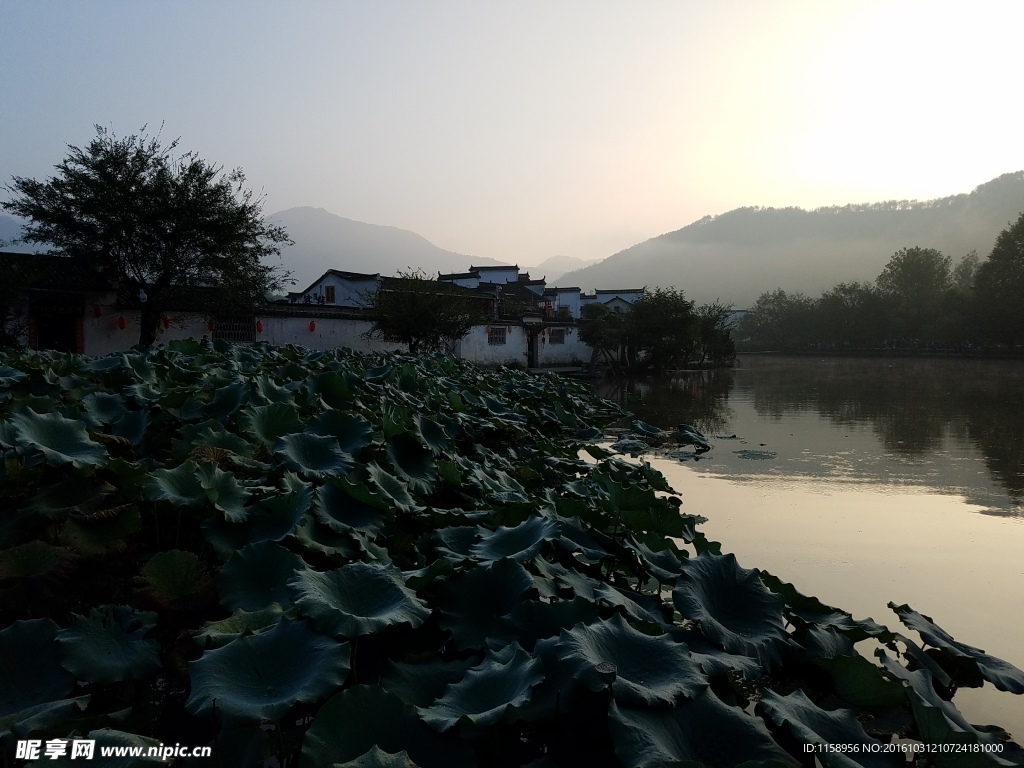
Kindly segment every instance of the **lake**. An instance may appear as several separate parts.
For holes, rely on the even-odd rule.
[[[686,512],[707,516],[703,531],[737,556],[742,566],[765,569],[828,603],[909,634],[886,603],[906,604],[927,615],[956,638],[1024,668],[1024,362],[939,359],[742,356],[734,369],[681,373],[661,378],[598,382],[597,393],[626,407],[642,420],[666,429],[688,422],[708,436],[714,448],[698,459],[646,456],[680,494]],[[972,723],[996,723],[1024,740],[1024,698],[986,687],[958,691],[954,700]]]

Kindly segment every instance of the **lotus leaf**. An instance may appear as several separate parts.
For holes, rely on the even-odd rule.
[[[242,410],[239,415],[239,423],[243,430],[252,435],[266,446],[271,447],[282,437],[286,435],[301,432],[303,428],[297,412],[294,406],[288,403],[273,403],[268,405],[248,407]]]
[[[73,690],[75,677],[61,666],[55,642],[58,625],[49,619],[33,619],[15,622],[0,632],[0,718],[62,697]],[[24,663],[31,658],[32,664]]]
[[[124,550],[128,538],[138,532],[141,527],[141,514],[135,505],[120,505],[109,510],[103,510],[98,518],[89,520],[73,518],[67,521],[61,529],[59,536],[60,543],[78,554],[87,555],[94,555]]]
[[[87,395],[82,401],[85,412],[96,424],[110,424],[116,421],[127,413],[126,404],[122,396],[108,392],[94,391]]]
[[[436,657],[427,661],[415,663],[392,662],[382,674],[380,680],[380,685],[388,691],[400,697],[403,701],[417,707],[428,707],[443,693],[446,687],[463,679],[468,669],[476,663],[475,659],[458,659],[446,661]]]
[[[783,599],[768,590],[760,580],[756,570],[740,569],[733,554],[722,556],[703,554],[686,561],[673,592],[673,602],[684,618],[700,622],[702,633],[731,652],[755,657],[765,664],[776,662],[790,641],[782,622]]]
[[[58,568],[66,561],[68,553],[65,549],[47,544],[43,541],[33,540],[17,546],[0,551],[0,581],[11,578],[28,578],[40,576]]]
[[[311,618],[319,630],[332,635],[353,638],[378,632],[390,626],[405,623],[417,628],[430,614],[430,610],[405,585],[400,572],[394,568],[373,563],[351,563],[329,572],[302,571],[287,583],[294,601],[302,614]]]
[[[958,662],[975,668],[982,677],[1000,690],[1016,694],[1024,694],[1024,672],[1009,663],[988,654],[982,650],[956,641],[950,635],[935,624],[931,618],[915,611],[905,604],[898,606],[890,602],[889,606],[906,626],[918,632],[925,643],[948,654]]]
[[[672,708],[633,708],[613,702],[609,709],[608,721],[616,753],[624,764],[634,768],[660,768],[671,765],[704,766],[711,768],[731,768],[742,765],[798,766],[797,762],[775,743],[764,724],[741,709],[725,704],[708,689],[694,701],[684,701]]]
[[[386,752],[374,745],[367,752],[355,759],[344,763],[336,763],[333,768],[415,768],[415,765],[404,750],[394,754]]]
[[[196,474],[206,494],[207,498],[213,506],[224,514],[224,518],[229,522],[242,522],[247,518],[249,511],[245,506],[250,497],[250,492],[240,484],[234,474],[223,471],[211,462],[207,461],[199,465],[196,470]]]
[[[210,580],[195,554],[178,550],[171,550],[155,554],[142,569],[141,576],[155,598],[163,602],[179,600],[193,596],[202,591],[210,584]]]
[[[437,479],[437,468],[431,451],[424,447],[409,431],[390,437],[386,451],[389,461],[400,477],[406,480],[411,491],[423,494],[430,493]]]
[[[635,630],[619,615],[610,620],[588,625],[580,625],[561,633],[559,641],[561,660],[577,680],[588,689],[596,691],[610,686],[615,698],[625,704],[671,705],[680,696],[694,698],[707,687],[707,680],[684,646],[675,642],[667,635],[652,637]],[[600,674],[604,665],[613,665],[614,676],[610,680]]]
[[[428,447],[435,456],[443,453],[452,447],[452,441],[445,429],[436,421],[421,414],[414,417],[413,421],[415,426],[417,436],[422,443]]]
[[[825,710],[813,704],[801,690],[797,690],[786,696],[782,696],[769,689],[765,689],[758,704],[758,711],[765,714],[779,727],[788,726],[789,731],[801,745],[858,745],[844,752],[819,751],[815,754],[826,768],[849,768],[860,765],[865,768],[890,766],[894,768],[906,765],[902,755],[894,752],[886,753],[881,750],[881,742],[868,736],[852,710]]]
[[[517,645],[512,645],[512,654],[505,654],[503,659],[490,652],[480,665],[469,669],[462,680],[447,687],[443,695],[430,707],[420,710],[423,721],[441,732],[461,723],[470,723],[477,726],[491,725],[509,716],[512,711],[529,700],[532,688],[544,679],[541,661],[533,657]]]
[[[204,648],[215,648],[220,647],[242,636],[262,632],[275,626],[281,619],[283,612],[281,606],[276,603],[272,603],[265,608],[254,611],[235,610],[229,618],[205,623],[194,636],[195,641]]]
[[[459,648],[481,648],[500,623],[498,619],[511,613],[526,597],[533,585],[533,579],[523,566],[513,560],[500,560],[490,565],[476,568],[460,574],[444,583],[441,590],[441,626],[451,632]]]
[[[420,721],[412,707],[379,686],[356,685],[329,699],[320,709],[303,742],[301,768],[327,768],[355,760],[375,746],[387,753],[406,752],[415,765],[425,768],[468,768],[474,764],[470,751],[462,743],[436,735]]]
[[[104,465],[109,457],[102,446],[90,439],[82,422],[64,417],[57,413],[40,414],[30,408],[25,409],[12,415],[10,419],[15,428],[19,446],[29,446],[42,452],[48,462],[58,465],[70,464],[77,468]]]
[[[471,550],[480,537],[482,529],[476,526],[454,526],[437,530],[432,534],[432,538],[439,553],[448,561],[457,564],[471,557]]]
[[[356,456],[367,446],[372,442],[373,425],[364,418],[336,410],[328,410],[319,414],[308,423],[307,430],[314,434],[336,438],[342,451],[349,455]]]
[[[146,496],[152,501],[165,501],[176,506],[200,507],[208,504],[208,496],[197,471],[198,467],[194,461],[187,461],[173,469],[160,469],[153,471],[145,486]]]
[[[291,597],[285,583],[306,567],[303,559],[278,544],[268,541],[262,541],[247,546],[234,552],[221,570],[217,581],[221,602],[226,607],[232,610],[257,611],[275,603],[286,609],[292,605]]]
[[[253,542],[269,540],[278,541],[291,533],[300,519],[310,507],[313,493],[312,486],[300,480],[284,483],[285,491],[265,498],[252,506],[249,524],[249,541]]]
[[[481,536],[479,541],[471,545],[470,553],[482,561],[487,562],[508,558],[521,562],[529,560],[536,556],[544,542],[558,537],[560,530],[559,523],[539,517],[532,517],[511,528],[501,526],[493,531],[481,531]]]
[[[406,486],[402,481],[388,473],[375,463],[370,463],[367,467],[367,471],[370,477],[379,490],[399,509],[410,509],[415,503]]]
[[[308,476],[317,477],[346,474],[354,465],[352,457],[342,451],[336,438],[308,433],[284,435],[277,443],[275,452],[281,455],[291,468]]]
[[[514,629],[514,638],[528,650],[531,650],[536,640],[556,636],[563,630],[570,629],[580,624],[590,624],[598,620],[598,610],[594,604],[578,597],[571,600],[558,600],[551,602],[524,601],[509,616],[506,623]]]
[[[104,606],[90,611],[88,616],[76,615],[73,624],[57,633],[57,641],[63,660],[63,666],[80,680],[87,682],[114,682],[131,679],[138,680],[153,674],[160,668],[159,643],[144,636],[156,625],[157,613],[140,612],[126,606]]]
[[[10,741],[8,734],[19,740],[51,731],[77,715],[87,707],[91,697],[86,695],[78,697],[42,703],[5,716],[0,716],[0,743],[6,744]]]
[[[307,623],[283,620],[272,629],[256,635],[241,637],[221,648],[205,651],[200,659],[188,664],[192,685],[186,708],[195,714],[210,715],[214,711],[227,722],[233,723],[280,719],[295,703],[311,703],[319,701],[344,683],[349,671],[349,647],[312,630]]]

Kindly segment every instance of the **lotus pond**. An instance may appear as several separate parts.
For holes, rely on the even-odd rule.
[[[216,764],[310,766],[520,766],[807,765],[810,744],[858,745],[858,753],[818,753],[822,765],[907,765],[911,753],[881,750],[897,741],[933,751],[915,753],[920,765],[1024,765],[1024,754],[998,727],[970,725],[956,708],[955,691],[987,682],[1008,694],[1024,694],[1024,672],[959,641],[909,605],[894,605],[895,617],[912,632],[861,619],[812,597],[813,585],[794,585],[742,563],[701,532],[702,522],[649,464],[622,461],[598,446],[603,426],[622,414],[576,381],[511,372],[485,373],[461,361],[278,348],[178,343],[159,350],[94,358],[48,353],[0,354],[0,753],[9,764],[16,739],[79,736],[117,744],[211,744]]]

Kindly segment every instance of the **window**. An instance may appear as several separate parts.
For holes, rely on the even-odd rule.
[[[325,302],[329,304],[334,304],[336,300],[335,297],[335,286],[329,285],[325,287]]]
[[[548,333],[548,342],[551,344],[565,344],[565,336],[566,332],[564,328],[551,328]]]
[[[506,327],[489,327],[488,332],[488,344],[493,345],[506,344]]]
[[[256,319],[252,316],[230,316],[217,318],[212,334],[213,338],[235,343],[248,343],[255,342],[257,334],[255,325]]]

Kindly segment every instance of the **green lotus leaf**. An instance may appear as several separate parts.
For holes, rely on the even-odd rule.
[[[236,381],[217,388],[212,397],[207,408],[209,415],[222,422],[226,421],[238,411],[247,401],[247,387],[240,381]]]
[[[379,684],[388,691],[400,697],[403,701],[417,707],[428,707],[443,693],[446,687],[463,679],[468,669],[476,664],[476,659],[458,659],[447,661],[435,657],[427,661],[415,663],[391,662],[381,675]]]
[[[1024,672],[1007,662],[986,653],[982,650],[956,641],[946,632],[935,624],[931,618],[915,611],[905,604],[898,606],[891,602],[887,605],[897,614],[903,624],[919,633],[924,643],[938,649],[952,657],[953,664],[960,664],[976,671],[984,679],[1000,690],[1016,694],[1024,694]]]
[[[826,768],[877,767],[891,766],[895,768],[907,764],[899,753],[882,753],[881,742],[868,736],[852,710],[824,710],[810,701],[802,690],[797,690],[786,696],[782,696],[767,688],[762,693],[757,709],[758,713],[765,715],[779,727],[787,727],[791,735],[802,745],[858,745],[845,752],[817,751],[816,756]]]
[[[901,686],[884,675],[881,669],[859,653],[846,656],[838,656],[828,659],[815,659],[814,664],[829,674],[835,694],[848,703],[867,712],[882,714],[889,712],[905,703],[905,696]]]
[[[572,600],[557,600],[552,602],[524,601],[508,617],[507,624],[513,628],[516,640],[528,650],[532,649],[534,643],[538,640],[559,635],[562,630],[570,629],[579,624],[590,624],[597,621],[599,617],[597,608],[592,602],[577,597]]]
[[[146,633],[156,625],[157,613],[140,612],[126,606],[103,606],[92,610],[87,617],[75,615],[73,625],[57,632],[57,640],[63,659],[63,666],[80,680],[87,682],[114,682],[147,677],[160,668],[159,643],[145,638]]]
[[[362,563],[356,562],[328,572],[302,571],[287,583],[293,599],[302,614],[311,618],[319,630],[332,635],[352,638],[379,632],[389,626],[405,623],[417,628],[430,614],[430,610],[405,585],[400,572],[395,568],[374,563]]]
[[[229,522],[242,522],[248,517],[249,509],[245,506],[250,497],[250,491],[240,484],[234,474],[223,471],[212,462],[205,461],[196,468],[196,475],[206,494],[207,498],[213,506],[224,514],[224,518]]]
[[[319,524],[313,516],[308,513],[301,517],[294,529],[293,534],[296,540],[309,552],[321,554],[333,559],[342,558],[347,561],[357,559],[359,554],[351,537],[336,532],[324,525]]]
[[[104,465],[108,459],[108,454],[102,446],[89,438],[84,424],[80,421],[66,418],[57,413],[40,414],[28,407],[10,416],[10,420],[14,427],[19,446],[30,446],[42,452],[48,462],[57,465],[71,464],[77,468]]]
[[[139,446],[143,440],[150,423],[148,410],[132,410],[126,412],[111,425],[111,431],[113,435],[126,438],[135,446]]]
[[[6,387],[10,387],[17,383],[29,378],[28,374],[6,365],[0,365],[0,385]]]
[[[315,510],[317,518],[332,529],[339,532],[358,531],[369,534],[376,534],[392,516],[384,500],[364,485],[351,482],[345,478],[330,478],[316,490],[316,501]]]
[[[342,763],[336,763],[333,768],[414,768],[415,765],[404,750],[397,753],[388,753],[374,745],[367,752],[353,760]]]
[[[328,410],[319,414],[308,423],[306,428],[308,432],[325,437],[332,437],[336,439],[342,451],[349,455],[356,456],[367,446],[372,443],[373,425],[364,418],[336,410]]]
[[[251,507],[248,534],[250,542],[270,540],[279,541],[292,532],[298,522],[309,508],[311,503],[313,492],[311,485],[300,480],[296,482],[286,483],[286,490],[263,499]]]
[[[526,598],[533,586],[533,579],[523,566],[513,560],[501,560],[487,566],[474,568],[446,581],[442,586],[440,601],[440,623],[443,628],[451,631],[458,648],[481,648],[498,627],[500,618],[509,614]]]
[[[10,740],[8,734],[17,739],[23,739],[49,732],[78,715],[86,709],[91,697],[86,695],[79,697],[46,702],[0,717],[0,743],[8,744]]]
[[[708,689],[696,699],[682,702],[671,708],[630,708],[613,701],[609,708],[608,723],[615,751],[621,761],[632,768],[660,768],[677,765],[729,768],[742,765],[777,766],[798,766],[797,762],[775,743],[762,721],[749,715],[741,709],[724,703]]]
[[[357,759],[375,746],[389,754],[406,752],[415,765],[425,768],[469,768],[476,764],[468,747],[458,741],[439,736],[420,721],[412,707],[379,686],[356,685],[329,699],[319,710],[303,741],[300,768],[328,768]]]
[[[266,374],[261,374],[252,379],[256,390],[267,402],[274,403],[286,403],[290,404],[294,399],[294,395],[288,388],[278,385],[271,377]]]
[[[221,604],[232,610],[257,611],[275,603],[286,609],[293,605],[286,583],[307,566],[301,558],[280,545],[269,541],[262,541],[247,546],[234,552],[222,568],[217,581]]]
[[[129,538],[141,530],[141,515],[136,505],[120,505],[116,515],[87,520],[74,518],[67,520],[60,530],[59,542],[78,554],[87,555],[95,555],[122,550],[126,547]]]
[[[201,593],[210,583],[210,579],[194,553],[178,550],[171,550],[155,554],[142,569],[141,576],[152,594],[158,600],[164,602],[180,600]]]
[[[416,434],[420,441],[429,448],[435,456],[450,450],[453,444],[452,439],[445,430],[436,420],[418,413],[413,420]]]
[[[277,721],[296,703],[313,703],[321,700],[345,682],[349,671],[349,647],[312,630],[307,623],[283,620],[272,629],[255,635],[242,637],[218,649],[206,650],[200,659],[189,664],[192,691],[185,707],[194,714],[208,715],[214,712],[228,723],[253,722],[261,720]]]
[[[244,635],[256,634],[271,628],[279,622],[284,612],[281,606],[276,603],[272,603],[266,607],[255,611],[235,610],[229,618],[205,623],[192,638],[203,648],[218,648]]]
[[[153,383],[157,382],[157,374],[151,362],[147,357],[145,353],[127,353],[122,356],[122,362],[123,368],[131,374],[133,378],[146,383]]]
[[[940,698],[934,689],[932,676],[927,669],[909,670],[889,657],[880,647],[875,652],[885,670],[904,687],[921,740],[930,745],[958,745],[962,753],[950,751],[946,760],[936,762],[940,765],[975,767],[991,766],[993,761],[999,765],[1011,765],[1015,764],[998,756],[1001,748],[986,755],[972,750],[979,744],[996,744],[1000,743],[993,734],[987,733],[970,725],[953,704]],[[934,755],[938,757],[943,753],[939,752]]]
[[[470,553],[484,562],[508,558],[521,562],[531,560],[538,554],[543,543],[558,537],[560,530],[559,523],[539,517],[530,517],[520,524],[510,528],[502,526],[493,531],[482,531],[480,540],[470,547]]]
[[[277,440],[286,435],[301,432],[303,428],[296,409],[293,405],[286,403],[273,403],[268,405],[245,408],[239,413],[239,425],[244,431],[253,436],[269,448],[275,444]]]
[[[840,656],[849,656],[856,653],[853,641],[847,636],[828,626],[824,627],[811,625],[802,639],[802,643],[808,652],[808,656],[813,659],[830,659]]]
[[[752,680],[762,675],[764,671],[758,660],[745,656],[731,654],[709,640],[696,628],[685,629],[674,626],[668,630],[673,639],[687,647],[691,657],[709,677],[720,677],[735,673]]]
[[[309,433],[287,434],[277,442],[275,452],[283,457],[286,463],[294,470],[316,477],[346,474],[354,465],[352,457],[342,451],[336,438]]]
[[[0,718],[63,697],[75,687],[75,677],[60,665],[55,640],[58,627],[51,619],[18,620],[0,632]]]
[[[447,687],[443,695],[429,707],[420,710],[421,718],[430,726],[440,731],[445,731],[460,723],[486,726],[499,722],[530,699],[532,688],[544,679],[543,665],[539,659],[533,657],[517,645],[512,645],[512,654],[506,653],[499,657],[492,652],[487,654],[481,664],[470,669],[462,680]]]
[[[685,647],[675,642],[667,635],[652,637],[635,630],[619,615],[610,620],[588,625],[581,625],[561,633],[559,642],[561,661],[587,689],[596,691],[610,686],[616,700],[628,705],[670,705],[680,696],[695,698],[708,686],[707,679]],[[608,664],[614,668],[607,674]]]
[[[165,501],[175,506],[198,507],[205,506],[208,502],[208,496],[197,471],[197,464],[190,460],[172,469],[158,469],[153,471],[145,485],[146,496],[153,501]]]
[[[0,551],[0,580],[12,578],[28,578],[40,576],[57,569],[67,560],[68,554],[66,549],[53,546],[37,539],[11,548]]]
[[[760,574],[761,581],[772,591],[782,596],[787,605],[787,618],[797,626],[804,627],[815,625],[821,628],[832,628],[842,633],[855,642],[871,637],[876,637],[882,641],[888,641],[894,638],[894,634],[885,627],[870,619],[856,620],[848,613],[823,603],[815,597],[802,594],[792,585],[763,570]]]
[[[781,651],[791,642],[782,622],[783,599],[769,591],[760,580],[757,570],[740,569],[733,554],[722,556],[704,554],[686,561],[673,591],[673,603],[684,618],[699,622],[702,632],[730,652],[755,657],[765,665],[779,661]]]
[[[188,447],[193,453],[200,452],[206,448],[221,448],[239,456],[252,457],[252,445],[239,436],[222,428],[216,421],[212,420],[198,425],[186,425],[182,427],[181,432],[182,437],[187,440]]]
[[[320,373],[309,376],[306,381],[306,385],[309,392],[322,398],[324,402],[332,409],[347,409],[351,404],[353,395],[343,376],[334,371],[325,371]]]
[[[447,561],[456,564],[471,557],[471,550],[473,546],[479,539],[482,529],[477,526],[454,526],[437,530],[431,535],[437,550]]]
[[[400,477],[404,478],[412,491],[424,494],[430,493],[437,479],[437,468],[430,450],[426,448],[407,431],[390,438],[386,451],[390,462]]]
[[[120,395],[101,391],[95,391],[90,393],[81,401],[86,413],[96,424],[112,424],[128,412],[124,398]]]
[[[388,473],[375,463],[369,463],[366,468],[371,479],[380,491],[399,509],[408,509],[414,506],[415,502],[404,483],[399,479]]]

